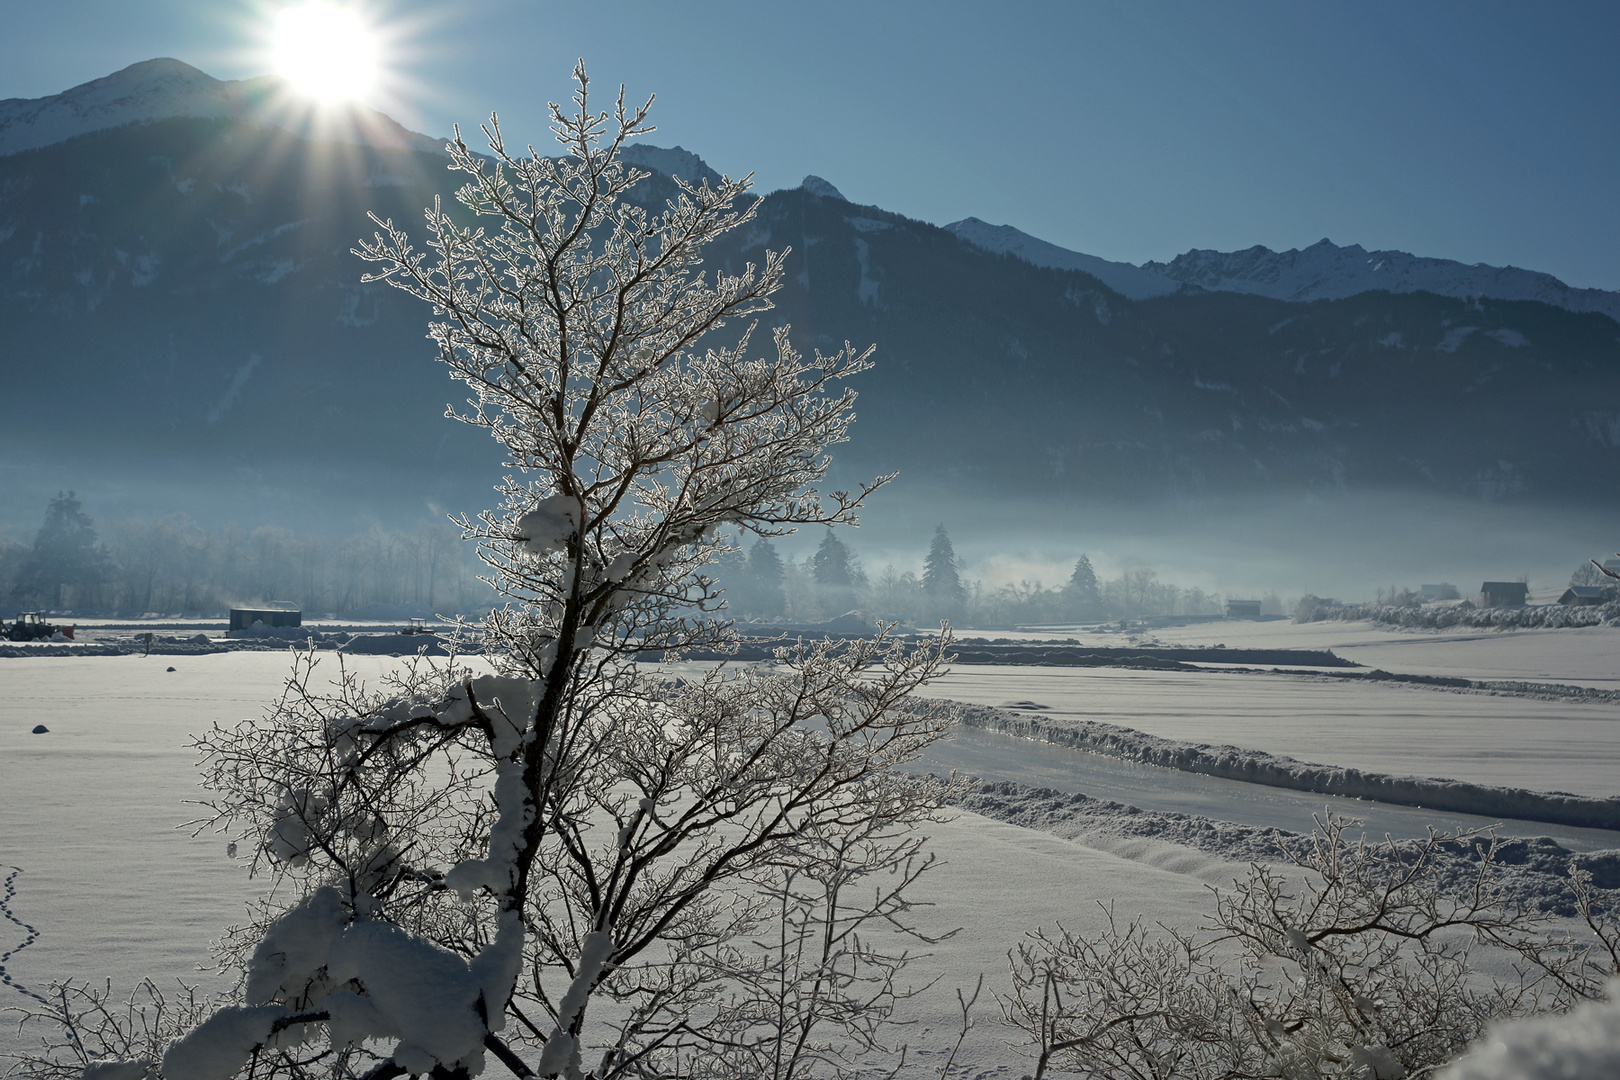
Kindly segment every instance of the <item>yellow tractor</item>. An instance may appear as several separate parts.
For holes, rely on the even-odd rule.
[[[6,636],[10,640],[16,642],[25,642],[50,638],[60,631],[68,640],[73,638],[76,627],[60,627],[46,622],[42,612],[20,612]]]

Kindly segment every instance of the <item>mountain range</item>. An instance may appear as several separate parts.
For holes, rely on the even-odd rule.
[[[1039,500],[1204,498],[1254,492],[1319,495],[1384,487],[1487,499],[1611,499],[1620,479],[1620,293],[1569,288],[1549,275],[1319,243],[1298,251],[1188,252],[1167,263],[1113,263],[972,218],[941,227],[847,201],[829,181],[809,176],[803,185],[763,196],[756,221],[714,248],[712,264],[737,269],[770,249],[793,248],[776,312],[805,347],[878,342],[879,367],[862,377],[855,438],[835,456],[835,480],[899,468],[910,482],[954,497],[990,492]],[[462,396],[433,362],[422,310],[388,287],[361,284],[353,241],[372,230],[367,211],[408,224],[453,187],[440,142],[362,108],[335,115],[303,110],[271,80],[219,81],[174,60],[152,60],[47,99],[0,101],[0,375],[8,450],[0,456],[0,482],[36,515],[34,486],[93,486],[172,504],[223,491],[273,517],[317,496],[385,517],[408,505],[481,506],[499,463],[485,436],[441,419],[446,402]],[[655,206],[676,193],[671,176],[714,176],[697,153],[637,145],[626,156],[652,172],[643,197]]]

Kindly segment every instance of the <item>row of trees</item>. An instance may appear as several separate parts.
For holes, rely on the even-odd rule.
[[[418,605],[440,612],[464,611],[487,605],[490,588],[476,577],[479,565],[450,522],[427,523],[410,530],[381,529],[337,538],[269,526],[247,529],[233,524],[209,531],[179,512],[162,517],[116,519],[101,535],[73,492],[62,492],[49,503],[44,523],[30,544],[0,540],[0,601],[21,608],[142,612],[214,612],[235,604],[287,599],[312,612],[350,611],[376,605]]]
[[[716,573],[733,615],[746,619],[813,622],[831,619],[853,610],[902,625],[930,625],[946,619],[956,625],[983,626],[1099,621],[1162,615],[1218,613],[1224,609],[1222,596],[1161,580],[1153,569],[1133,569],[1107,581],[1099,578],[1088,555],[1080,555],[1067,582],[1053,589],[1038,581],[995,586],[963,576],[946,528],[938,525],[920,574],[888,565],[873,578],[865,570],[859,557],[833,532],[826,533],[815,552],[799,561],[781,554],[769,539],[761,538],[720,560]]]

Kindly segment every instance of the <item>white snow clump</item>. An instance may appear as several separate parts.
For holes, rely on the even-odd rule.
[[[272,922],[250,959],[246,975],[245,1000],[252,1005],[269,1003],[279,996],[303,997],[326,963],[333,943],[350,920],[337,888],[327,886],[319,889]]]
[[[569,540],[580,533],[584,515],[580,500],[560,492],[538,503],[536,507],[520,517],[517,522],[518,535],[514,537],[526,551],[537,555],[564,548]]]
[[[285,1007],[274,1005],[259,1006],[231,1006],[220,1009],[186,1035],[171,1045],[163,1057],[162,1070],[165,1080],[230,1080],[247,1062],[256,1048],[270,1043],[274,1023],[293,1014]]]
[[[1607,1000],[1586,1002],[1566,1014],[1523,1018],[1498,1024],[1479,1040],[1470,1051],[1439,1074],[1439,1080],[1562,1080],[1620,1076],[1620,977],[1609,980]]]

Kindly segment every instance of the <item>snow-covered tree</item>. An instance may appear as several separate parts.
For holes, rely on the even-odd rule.
[[[922,583],[935,617],[954,618],[959,616],[966,594],[960,578],[954,549],[942,523],[938,523],[925,561]]]
[[[648,174],[622,161],[624,141],[649,131],[646,105],[593,114],[581,65],[572,110],[551,106],[561,159],[511,152],[491,118],[488,156],[472,153],[457,131],[449,162],[465,176],[459,218],[436,204],[427,213],[425,251],[391,220],[358,249],[372,274],[429,304],[439,358],[473,393],[458,419],[488,429],[510,455],[499,507],[463,524],[507,602],[482,628],[497,674],[420,663],[377,694],[346,678],[333,696],[317,694],[311,653],[267,717],[199,740],[215,823],[277,883],[262,918],[230,939],[228,955],[245,974],[239,996],[165,1047],[104,1037],[69,1039],[31,1074],[215,1080],[236,1076],[473,1077],[493,1058],[517,1077],[787,1077],[844,1074],[853,1055],[880,1049],[912,931],[905,889],[929,863],[913,828],[939,808],[943,792],[892,770],[945,732],[949,714],[907,695],[936,672],[943,646],[911,651],[886,639],[782,650],[775,664],[670,681],[634,667],[639,651],[728,647],[734,638],[704,567],[725,547],[723,524],[773,537],[802,524],[845,524],[880,479],[853,493],[818,494],[829,447],[846,437],[854,394],[834,386],[868,367],[870,350],[801,357],[784,329],[756,356],[747,322],[724,343],[711,332],[766,309],[782,278],[784,252],[736,275],[703,271],[703,245],[753,218],[747,178],[689,187],[656,213],[626,197]],[[95,1026],[94,1010],[59,1019]],[[86,1045],[113,1055],[92,1063]]]

